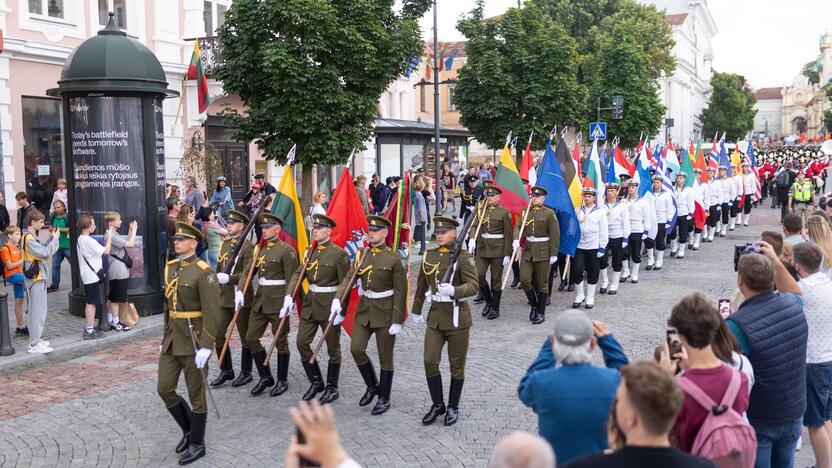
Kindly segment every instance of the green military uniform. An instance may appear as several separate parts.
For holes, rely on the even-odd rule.
[[[213,349],[216,337],[219,333],[220,313],[219,285],[216,276],[208,264],[194,256],[183,259],[177,259],[167,262],[164,273],[166,305],[167,310],[164,322],[164,333],[158,365],[157,391],[171,414],[183,430],[183,438],[177,447],[177,452],[188,450],[183,459],[190,456],[198,458],[204,454],[204,436],[207,411],[204,377],[196,366],[193,339],[200,348]],[[177,222],[175,239],[203,239],[202,232],[188,224]],[[179,377],[183,370],[192,410],[176,392]]]
[[[432,423],[438,415],[445,413],[441,374],[439,368],[443,346],[448,342],[448,356],[451,374],[451,383],[448,404],[448,414],[445,419],[445,424],[450,425],[456,422],[458,405],[464,380],[464,372],[469,342],[469,329],[473,324],[468,303],[462,300],[477,293],[477,272],[473,257],[464,249],[458,255],[456,270],[451,282],[454,287],[453,297],[440,294],[438,287],[445,271],[450,267],[452,253],[448,247],[438,247],[427,252],[423,259],[419,270],[412,312],[416,316],[421,316],[423,304],[427,296],[431,299],[424,344],[424,359],[426,376],[433,404],[432,408],[422,421],[427,424]],[[435,231],[440,232],[456,228],[459,223],[454,219],[443,217],[434,217]]]
[[[235,262],[228,276],[228,282],[220,287],[221,299],[221,310],[219,332],[216,341],[216,351],[218,357],[224,344],[226,333],[235,312],[234,298],[236,289],[243,290],[247,274],[252,260],[254,248],[252,243],[236,237],[223,240],[220,246],[218,254],[217,273],[224,272],[228,266],[229,262]],[[249,285],[244,295],[244,303],[239,312],[236,325],[241,341],[244,341],[248,329],[251,303],[253,296],[253,285]],[[238,387],[251,381],[252,359],[251,349],[243,343],[241,351],[240,365],[241,369],[240,374],[232,383],[233,387]],[[214,387],[222,385],[225,381],[234,379],[234,375],[230,345],[220,365],[221,373],[210,385]],[[226,214],[227,223],[248,223],[249,219],[246,215],[236,210],[229,210]],[[235,261],[231,256],[232,252],[241,240],[243,244]]]
[[[559,225],[554,211],[545,205],[531,206],[521,238],[520,233],[522,221],[515,226],[514,238],[525,242],[520,261],[520,281],[523,289],[531,305],[530,320],[535,319],[539,316],[541,322],[545,312],[546,301],[548,294],[548,279],[551,267],[551,258],[558,255],[560,236]],[[547,190],[541,187],[535,186],[532,190],[532,196],[544,196],[548,194]],[[521,221],[526,217],[526,209],[520,216]]]
[[[490,319],[498,319],[502,290],[502,283],[504,264],[504,260],[511,256],[513,236],[511,214],[498,203],[490,204],[486,201],[486,205],[478,211],[471,227],[479,226],[479,234],[475,240],[476,244],[476,264],[480,292],[486,304],[482,314]],[[490,185],[486,187],[486,196],[500,195],[503,191],[496,186]],[[486,275],[489,269],[491,270],[491,286],[487,283]],[[475,303],[482,302],[475,299]]]
[[[345,250],[328,240],[318,244],[305,254],[308,258],[307,269],[304,277],[309,283],[309,293],[304,297],[297,335],[297,345],[307,375],[312,385],[304,395],[303,400],[311,400],[318,392],[325,391],[320,402],[325,403],[336,399],[341,358],[340,349],[340,325],[333,325],[326,338],[326,345],[329,358],[326,389],[324,386],[318,362],[312,364],[308,362],[312,356],[311,345],[319,328],[324,331],[330,320],[330,308],[339,285],[346,277],[350,267],[349,256]],[[313,229],[326,229],[335,227],[335,221],[325,215],[315,214],[313,218]],[[292,291],[296,282],[300,280],[298,271],[293,276],[287,289]]]
[[[365,258],[357,258],[347,275],[349,279],[358,268],[357,283],[360,289],[361,298],[356,312],[351,339],[351,352],[367,387],[365,394],[359,402],[360,406],[367,406],[376,394],[380,397],[372,412],[375,415],[385,413],[388,408],[394,368],[394,348],[396,337],[393,331],[398,333],[404,320],[407,277],[401,256],[393,249],[382,244],[368,250]],[[366,351],[369,340],[375,334],[381,372],[381,381],[380,386],[371,361]],[[368,216],[368,230],[375,231],[390,228],[390,222],[385,218],[380,216]],[[335,297],[343,297],[347,286],[347,282],[342,282]],[[394,324],[399,326],[390,328]]]
[[[271,324],[273,334],[277,332],[281,318],[279,316],[287,293],[286,283],[298,269],[297,251],[288,244],[278,239],[265,242],[265,244],[258,252],[254,265],[258,278],[258,288],[252,306],[252,311],[248,331],[245,337],[245,345],[251,348],[260,379],[251,391],[251,395],[258,395],[268,387],[275,386],[270,393],[273,397],[282,394],[288,387],[287,383],[290,354],[288,342],[289,324],[285,322],[279,334],[275,337],[278,354],[277,361],[277,384],[273,379],[270,368],[265,362],[266,353],[260,341],[268,325]],[[258,222],[263,229],[267,229],[277,224],[283,225],[283,219],[271,213],[262,213],[258,218]],[[286,314],[291,313],[287,309]]]

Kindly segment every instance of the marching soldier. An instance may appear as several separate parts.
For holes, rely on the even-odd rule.
[[[548,295],[548,278],[550,269],[557,260],[560,238],[559,225],[553,210],[543,204],[548,193],[546,189],[540,186],[536,186],[531,188],[531,208],[526,221],[522,239],[520,237],[521,221],[515,228],[512,250],[517,250],[520,246],[520,240],[524,239],[526,243],[522,254],[520,268],[520,278],[523,289],[531,305],[530,318],[533,324],[541,324],[545,319],[546,299]],[[525,211],[521,213],[520,220],[524,219]],[[536,284],[532,284],[533,276]]]
[[[260,341],[270,323],[274,334],[278,330],[280,320],[290,312],[291,308],[284,301],[287,291],[286,287],[287,279],[292,277],[298,268],[298,259],[294,248],[279,239],[283,221],[279,216],[269,213],[261,213],[258,218],[258,223],[261,227],[264,244],[258,254],[254,266],[259,277],[258,282],[259,287],[253,301],[250,321],[245,340],[246,345],[252,350],[260,379],[250,392],[254,396],[261,394],[265,389],[271,387],[270,396],[278,396],[287,390],[288,371],[290,356],[288,341],[289,327],[286,323],[279,335],[275,337],[277,352],[277,383],[273,378],[270,368],[265,362],[266,354]],[[281,302],[283,307],[277,308]]]
[[[476,251],[476,266],[479,277],[478,281],[480,290],[483,300],[474,299],[474,303],[487,302],[481,314],[491,320],[498,318],[502,291],[503,270],[510,260],[513,236],[511,216],[509,211],[499,205],[502,190],[496,186],[490,185],[486,188],[486,205],[478,213],[472,224],[472,229],[476,226],[480,226],[478,239],[468,239],[469,253]],[[490,287],[485,276],[490,267],[491,273],[491,284]]]
[[[310,283],[309,292],[304,299],[297,335],[297,345],[310,386],[303,396],[303,400],[308,401],[323,391],[320,403],[329,403],[339,398],[338,385],[341,358],[340,347],[340,325],[344,317],[335,311],[341,308],[340,302],[336,297],[338,286],[346,277],[350,266],[349,257],[346,251],[333,243],[330,238],[336,223],[332,218],[321,214],[314,214],[312,236],[317,245],[314,249],[306,252],[309,257],[305,278]],[[324,383],[318,361],[313,364],[308,363],[313,353],[311,346],[318,329],[325,330],[329,322],[335,320],[325,341],[329,358],[326,386]],[[296,270],[286,291],[293,291],[295,283],[300,280]],[[283,304],[290,309],[294,300],[287,295]]]
[[[402,259],[396,251],[388,247],[385,242],[391,222],[382,216],[367,216],[370,248],[366,258],[357,258],[347,275],[349,279],[358,268],[356,280],[361,298],[358,306],[352,331],[350,350],[367,387],[366,391],[359,402],[359,406],[368,406],[377,395],[378,399],[371,413],[378,416],[389,410],[394,366],[394,347],[397,334],[401,331],[407,299],[406,294],[407,278]],[[370,337],[375,334],[381,371],[380,383],[366,350]],[[342,282],[335,296],[341,298],[348,286],[347,282]]]
[[[601,274],[602,284],[600,290],[601,294],[616,295],[619,287],[623,265],[623,261],[626,256],[631,230],[630,211],[626,201],[616,199],[620,192],[618,184],[611,182],[606,185],[606,202],[604,206],[607,215],[609,240],[606,255],[601,258]],[[611,281],[607,283],[607,268],[610,258],[613,270]]]
[[[464,224],[464,221],[475,211],[476,206],[483,194],[483,188],[479,186],[479,179],[476,177],[469,177],[461,195],[460,218]]]
[[[222,242],[219,250],[216,276],[221,287],[221,321],[216,342],[217,357],[218,357],[225,342],[225,334],[236,310],[238,296],[244,299],[242,303],[236,324],[239,335],[244,343],[241,352],[240,374],[235,380],[230,345],[220,365],[221,373],[210,383],[211,387],[219,387],[227,381],[234,379],[231,387],[239,387],[252,381],[252,357],[251,350],[245,343],[245,339],[249,324],[250,308],[253,296],[253,287],[250,285],[243,298],[242,290],[253,255],[254,246],[249,242],[239,237],[249,219],[245,214],[233,209],[226,212],[227,229],[230,237]],[[236,260],[229,257],[239,241],[244,243]],[[230,275],[222,273],[230,261],[234,262]]]
[[[608,220],[607,213],[596,204],[597,190],[592,187],[584,187],[582,191],[583,205],[578,213],[581,230],[580,238],[573,261],[570,275],[572,283],[576,285],[576,297],[571,308],[578,308],[586,300],[585,309],[592,309],[594,305],[595,291],[599,276],[599,259],[606,254],[606,247],[609,241]],[[584,290],[584,272],[586,276],[586,294]]]
[[[444,425],[449,426],[455,424],[458,418],[458,406],[464,382],[464,371],[469,343],[469,333],[472,322],[469,306],[464,299],[474,295],[477,289],[477,273],[473,258],[463,249],[457,259],[456,271],[450,284],[440,282],[446,269],[450,268],[451,250],[456,240],[458,222],[451,218],[437,216],[434,220],[438,248],[428,251],[423,258],[418,276],[411,318],[417,324],[424,323],[422,309],[425,298],[429,298],[429,312],[425,334],[424,357],[427,382],[433,405],[421,420],[424,425],[432,424],[440,415],[445,414]],[[439,368],[442,349],[448,343],[448,357],[451,373],[451,382],[446,415],[441,374]]]
[[[196,257],[196,249],[203,236],[201,231],[186,223],[177,222],[175,235],[173,236],[174,250],[178,258],[166,263],[164,275],[167,312],[165,316],[164,335],[159,356],[157,391],[171,414],[182,430],[183,436],[175,448],[176,453],[184,453],[179,460],[180,465],[190,464],[205,455],[204,437],[207,418],[205,375],[201,371],[210,357],[221,319],[219,285],[216,276],[208,264]],[[184,370],[191,408],[176,391],[179,376]]]

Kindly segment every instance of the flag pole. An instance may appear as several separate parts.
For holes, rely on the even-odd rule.
[[[183,100],[185,99],[184,92],[184,84],[186,80],[187,76],[181,81],[180,97],[179,102],[171,130],[172,135],[175,130],[183,104]]]
[[[522,238],[526,223],[530,210],[532,202],[532,199],[530,198],[522,219],[521,226],[517,240]],[[505,269],[501,285],[501,290],[505,289],[511,267],[507,269]],[[518,252],[522,249],[520,248],[513,250],[509,265],[511,265],[517,258]]]

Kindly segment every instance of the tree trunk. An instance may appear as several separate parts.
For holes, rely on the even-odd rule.
[[[303,212],[304,218],[309,211],[312,204],[312,181],[313,163],[302,164],[302,176],[301,196],[300,201]]]

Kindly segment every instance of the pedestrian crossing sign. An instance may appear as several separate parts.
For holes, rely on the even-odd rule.
[[[590,140],[606,140],[607,129],[606,122],[591,122],[589,125],[589,132]]]

